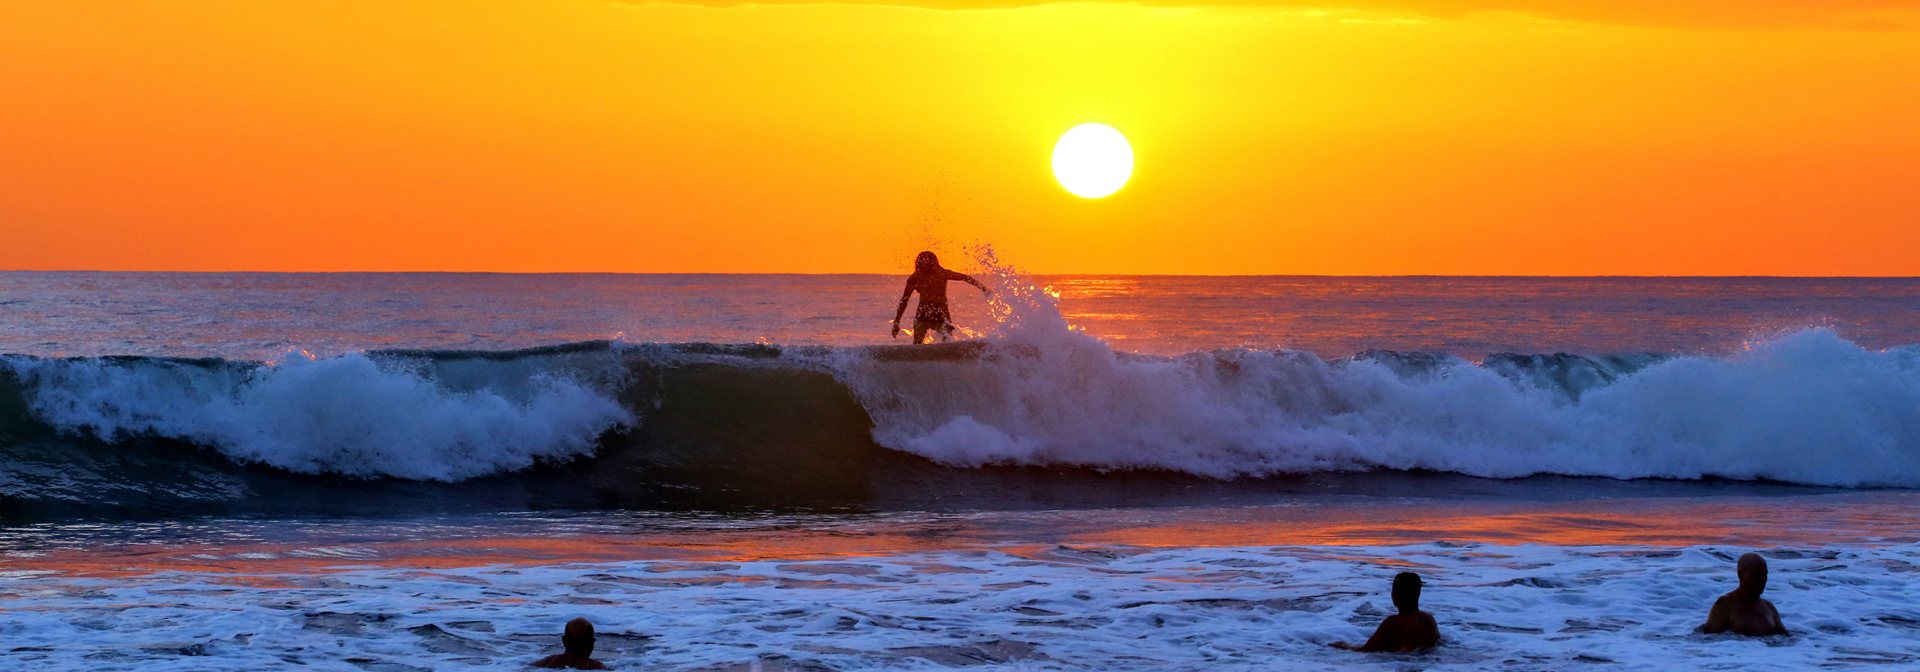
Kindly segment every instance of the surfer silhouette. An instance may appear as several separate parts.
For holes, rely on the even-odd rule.
[[[941,267],[935,254],[930,251],[922,251],[916,258],[914,271],[907,280],[893,320],[891,336],[897,337],[901,330],[900,320],[904,314],[909,299],[916,290],[920,295],[913,326],[912,336],[915,344],[925,343],[930,332],[938,334],[942,341],[949,340],[953,331],[946,293],[947,282],[957,280],[972,284],[984,293],[991,293],[984,285],[967,275]]]
[[[1770,601],[1760,598],[1768,579],[1768,566],[1761,556],[1750,552],[1741,556],[1737,562],[1738,587],[1718,598],[1712,606],[1706,622],[1699,628],[1705,635],[1726,632],[1752,637],[1789,634],[1775,607]]]
[[[1363,644],[1357,647],[1345,642],[1334,642],[1329,646],[1353,651],[1407,653],[1438,646],[1440,637],[1434,617],[1418,609],[1422,583],[1420,576],[1411,572],[1401,572],[1394,578],[1391,594],[1391,598],[1399,613],[1388,617],[1379,625],[1375,633]]]
[[[566,624],[562,640],[565,652],[546,657],[532,663],[531,667],[554,669],[598,670],[606,669],[605,665],[591,658],[595,643],[594,629],[590,621],[584,618],[575,618]]]

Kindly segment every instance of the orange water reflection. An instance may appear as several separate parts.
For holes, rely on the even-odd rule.
[[[1728,501],[1644,500],[1561,503],[1417,505],[1306,509],[1283,507],[1225,509],[998,513],[895,520],[833,521],[781,529],[639,530],[623,533],[531,535],[525,534],[319,546],[277,543],[223,544],[125,544],[0,556],[0,574],[123,577],[165,572],[191,572],[223,576],[234,585],[319,587],[313,574],[350,568],[414,569],[423,572],[483,566],[551,566],[643,560],[670,561],[665,567],[763,560],[811,560],[940,551],[993,551],[1020,556],[1037,563],[1083,564],[1090,555],[1132,554],[1165,547],[1326,546],[1329,559],[1345,558],[1336,547],[1399,545],[1440,541],[1497,545],[1634,546],[1668,547],[1718,543],[1748,546],[1920,543],[1920,521],[1911,505],[1920,495],[1850,496],[1833,507],[1761,498]]]

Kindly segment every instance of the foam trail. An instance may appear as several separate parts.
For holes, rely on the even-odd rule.
[[[281,560],[214,549],[220,570],[204,570],[207,561],[151,573],[122,570],[103,578],[30,571],[0,574],[8,646],[0,649],[0,667],[11,669],[95,669],[107,658],[125,669],[286,669],[288,660],[344,670],[343,658],[364,669],[526,670],[532,661],[558,651],[558,633],[569,618],[588,617],[600,632],[596,656],[615,670],[978,670],[984,672],[1099,670],[1105,672],[1304,670],[1576,670],[1831,669],[1909,671],[1914,668],[1918,545],[1754,549],[1768,556],[1774,580],[1767,591],[1794,635],[1764,640],[1692,633],[1717,595],[1731,589],[1738,546],[1573,546],[1424,543],[1398,546],[1161,547],[1032,545],[788,559],[778,554],[716,562],[646,561],[549,562],[486,566],[465,558],[444,558],[426,573],[412,560],[382,559],[382,547],[296,549],[287,556],[325,557],[354,567],[307,574],[274,573]],[[1414,655],[1354,654],[1326,644],[1365,638],[1392,608],[1386,593],[1394,574],[1412,567],[1427,581],[1421,606],[1438,620],[1445,646]]]
[[[1485,367],[1447,355],[1417,367],[1375,356],[1328,362],[1303,352],[1230,349],[1165,358],[1124,354],[1065,324],[1051,295],[1028,284],[985,249],[977,255],[995,295],[989,348],[979,360],[878,363],[843,357],[833,367],[874,417],[876,442],[956,466],[1011,464],[1168,469],[1221,477],[1321,470],[1424,469],[1493,477],[1557,474],[1619,477],[1766,479],[1833,486],[1920,486],[1920,349],[1867,351],[1825,328],[1796,331],[1763,340],[1727,357],[1628,358],[1592,366],[1558,382],[1512,357]]]
[[[363,353],[320,359],[296,352],[275,363],[260,366],[168,360],[49,360],[15,357],[1,359],[33,390],[29,404],[35,416],[64,431],[91,433],[110,440],[148,433],[213,446],[232,458],[298,472],[451,481],[528,467],[536,461],[592,453],[595,439],[609,428],[633,422],[633,416],[609,396],[568,378],[536,375],[509,389],[505,384],[457,392],[400,362],[376,362]]]

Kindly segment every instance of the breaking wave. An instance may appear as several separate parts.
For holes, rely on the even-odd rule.
[[[132,358],[60,360],[9,358],[6,362],[29,395],[28,406],[36,418],[63,430],[113,441],[147,433],[215,447],[231,458],[297,472],[450,481],[529,467],[537,460],[589,454],[603,431],[632,422],[633,415],[595,386],[555,371],[535,370],[525,375],[468,386],[454,384],[402,359],[382,365],[363,353],[319,360],[297,352],[271,364]]]
[[[1003,465],[1176,472],[1221,479],[1323,471],[1421,470],[1500,478],[1545,474],[1631,478],[1763,480],[1839,487],[1920,487],[1920,347],[1867,351],[1827,328],[1784,332],[1722,356],[1505,354],[1474,362],[1444,353],[1364,352],[1333,361],[1292,350],[1231,349],[1164,357],[1124,353],[1066,324],[1048,292],[1023,282],[984,253],[995,324],[972,341],[933,346],[803,347],[595,342],[513,352],[374,351],[321,359],[294,352],[273,363],[121,357],[61,359],[0,356],[0,495],[18,500],[120,497],[271,497],[258,471],[360,479],[444,482],[546,478],[567,487],[733,492],[819,487],[853,499],[878,477],[865,467],[888,448],[955,469]]]
[[[1920,347],[1867,351],[1826,328],[1776,334],[1721,357],[1626,354],[1603,356],[1501,354],[1476,363],[1443,353],[1366,352],[1331,362],[1299,351],[1230,349],[1166,358],[1126,354],[1066,325],[1049,294],[1017,284],[1017,276],[1002,270],[995,304],[1000,326],[974,360],[902,362],[842,357],[834,368],[876,420],[875,440],[955,467],[994,464],[1075,465],[1106,469],[1166,469],[1222,478],[1324,470],[1432,470],[1495,478],[1551,474],[1582,476],[1759,479],[1828,486],[1920,486]]]

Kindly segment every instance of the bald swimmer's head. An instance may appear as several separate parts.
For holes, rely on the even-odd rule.
[[[1403,572],[1396,575],[1392,585],[1391,598],[1396,607],[1403,613],[1417,612],[1423,583],[1419,575],[1411,572]]]
[[[567,623],[561,639],[566,652],[584,657],[590,657],[594,649],[595,643],[595,635],[593,625],[586,618],[575,618]]]
[[[1736,570],[1739,581],[1738,591],[1744,599],[1757,599],[1764,591],[1768,578],[1768,568],[1765,559],[1756,553],[1749,552],[1742,555],[1737,562]]]

